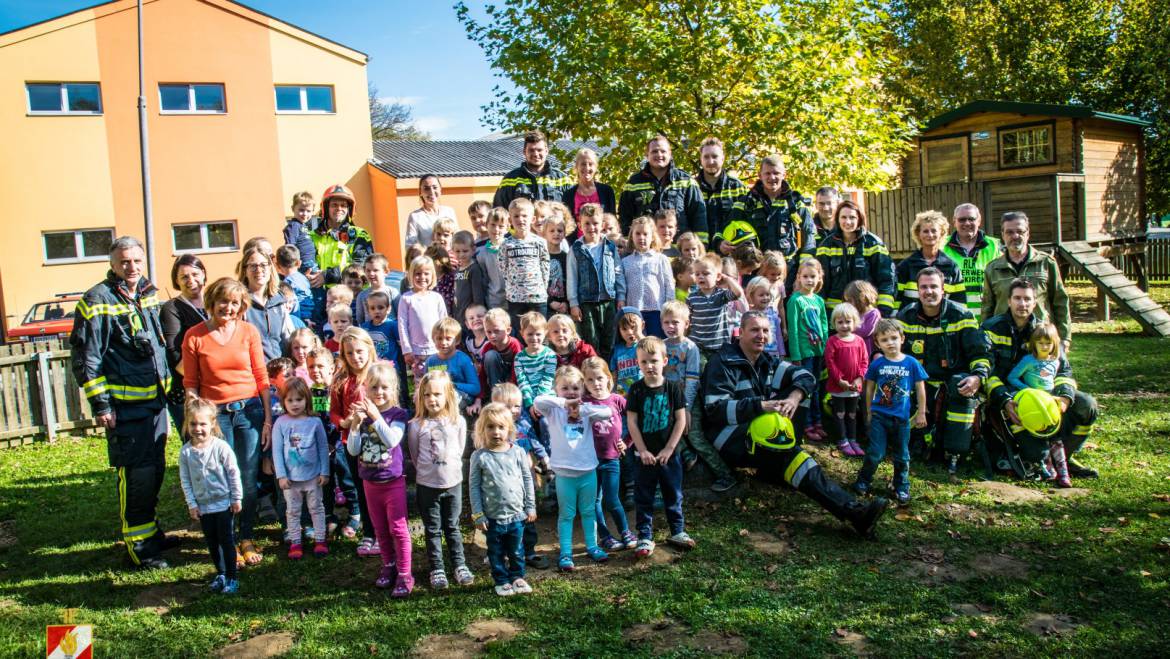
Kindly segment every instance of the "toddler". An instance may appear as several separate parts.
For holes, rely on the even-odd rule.
[[[680,256],[695,260],[699,259],[706,254],[705,246],[695,233],[687,231],[677,237],[677,244]]]
[[[237,565],[233,525],[234,515],[240,512],[242,505],[242,488],[240,472],[234,451],[224,440],[217,421],[217,405],[203,399],[195,398],[186,403],[183,432],[186,440],[180,451],[179,464],[181,486],[192,519],[199,521],[217,574],[209,585],[210,591],[234,594],[238,592]]]
[[[388,308],[392,310],[396,308],[398,293],[385,282],[389,269],[389,262],[387,257],[379,252],[369,256],[363,264],[363,270],[369,286],[358,293],[355,299],[355,314],[354,321],[356,325],[361,326],[369,320],[368,311],[368,297],[375,292],[382,292],[387,296]]]
[[[390,297],[386,291],[378,290],[371,293],[365,297],[366,309],[366,321],[359,326],[366,330],[374,342],[377,359],[391,362],[396,365],[400,360],[399,336],[398,323],[390,317]]]
[[[549,265],[548,304],[549,313],[569,313],[569,304],[567,287],[568,247],[565,236],[574,232],[576,228],[565,207],[559,203],[549,203],[550,211],[544,222],[541,234],[545,240],[550,259]]]
[[[621,459],[627,448],[623,440],[623,427],[622,420],[626,411],[625,397],[612,392],[613,380],[605,361],[597,357],[586,359],[582,366],[585,392],[584,402],[608,407],[611,411],[611,416],[594,421],[592,425],[593,437],[598,460],[597,472],[596,520],[600,546],[608,552],[635,548],[637,540],[629,528],[627,515],[621,500]],[[616,533],[611,534],[605,520],[605,512],[609,512]]]
[[[294,365],[294,376],[306,381],[310,380],[307,365],[308,355],[321,346],[319,339],[313,331],[307,328],[302,328],[293,332],[289,340],[289,353]]]
[[[674,208],[663,208],[654,211],[653,218],[655,229],[662,252],[666,256],[671,259],[678,258],[682,254],[674,244],[677,231],[677,215]]]
[[[866,455],[858,443],[857,412],[861,393],[864,387],[864,376],[869,364],[869,354],[864,341],[853,332],[860,320],[856,308],[845,301],[835,306],[830,319],[836,332],[826,342],[824,359],[828,375],[826,385],[830,398],[831,409],[837,422],[838,438],[838,449],[847,456],[858,457]]]
[[[1056,328],[1053,324],[1045,322],[1036,326],[1031,335],[1029,342],[1030,353],[1023,357],[1007,377],[1008,384],[1015,389],[1035,388],[1051,393],[1054,388],[1057,375],[1061,369],[1061,342]],[[1063,442],[1058,438],[1049,443],[1049,449],[1044,465],[1048,475],[1054,478],[1060,487],[1072,487]]]
[[[877,323],[882,318],[880,310],[876,307],[878,295],[876,288],[868,282],[863,280],[856,280],[847,285],[843,294],[844,300],[854,306],[858,313],[860,320],[854,333],[865,341],[868,353],[872,355],[876,354],[873,338],[873,333]]]
[[[622,342],[616,346],[609,363],[610,369],[615,381],[615,390],[623,396],[627,394],[632,384],[642,377],[637,365],[636,346],[637,342],[643,337],[643,323],[641,315],[637,309],[625,308],[617,323]]]
[[[736,278],[728,276],[722,272],[722,261],[716,253],[703,255],[692,267],[696,286],[688,293],[687,304],[690,311],[691,332],[690,337],[699,348],[702,357],[708,357],[732,338],[725,311],[727,305],[738,299],[744,293]]]
[[[301,262],[299,267],[304,274],[315,274],[318,270],[316,259],[316,248],[311,236],[312,229],[311,222],[313,218],[314,200],[312,193],[305,191],[293,194],[291,206],[292,217],[287,220],[283,233],[285,244],[296,247]]]
[[[462,330],[458,322],[453,317],[444,317],[432,329],[432,338],[436,348],[436,353],[428,358],[426,364],[427,371],[443,371],[450,377],[458,396],[460,410],[465,410],[480,396],[481,388],[479,377],[472,359],[465,353],[457,349]]]
[[[311,394],[308,384],[297,376],[286,382],[281,399],[285,413],[277,419],[271,431],[275,472],[278,484],[284,494],[286,517],[286,538],[289,543],[288,558],[297,561],[303,556],[301,523],[302,505],[308,506],[314,530],[314,555],[319,558],[327,556],[325,512],[322,497],[322,489],[329,479],[330,472],[328,442],[323,425],[318,417],[311,415]]]
[[[552,392],[554,378],[557,368],[557,356],[544,342],[547,326],[545,318],[539,312],[527,312],[521,318],[521,335],[526,347],[515,357],[515,381],[521,392],[525,409],[535,418],[541,416],[534,407],[534,398]]]
[[[549,318],[547,326],[548,330],[547,342],[557,357],[557,366],[571,365],[580,368],[582,363],[588,358],[597,356],[596,352],[590,344],[584,341],[577,335],[576,326],[572,319],[564,314],[558,314]]]

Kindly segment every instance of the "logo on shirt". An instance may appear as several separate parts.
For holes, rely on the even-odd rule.
[[[915,354],[922,354],[924,351],[924,340],[914,340],[911,345],[911,351]]]

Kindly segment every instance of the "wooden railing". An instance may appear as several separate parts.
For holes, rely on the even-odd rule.
[[[86,431],[96,426],[89,405],[71,371],[70,352],[64,340],[56,337],[42,342],[20,343],[0,346],[0,448],[31,443],[41,437],[53,442],[60,432]]]
[[[981,208],[986,207],[985,196],[985,184],[981,182],[967,182],[895,189],[877,192],[865,191],[866,212],[869,229],[883,240],[893,256],[897,258],[908,255],[917,248],[913,241],[910,229],[917,213],[929,210],[937,210],[949,217],[955,207],[962,203],[975,203]]]

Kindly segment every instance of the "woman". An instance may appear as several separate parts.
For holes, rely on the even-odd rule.
[[[455,221],[456,217],[454,211],[451,207],[440,205],[441,185],[438,176],[433,174],[427,174],[419,179],[419,196],[422,204],[420,208],[410,213],[408,217],[405,244],[407,249],[416,244],[420,244],[425,248],[431,245],[434,223],[441,218],[446,217]]]
[[[183,340],[188,330],[206,320],[207,316],[204,306],[203,293],[206,282],[206,269],[198,257],[186,253],[175,260],[171,273],[171,284],[180,294],[168,300],[162,307],[160,313],[168,364],[171,369],[172,382],[167,399],[167,405],[171,418],[181,436],[184,417],[184,396],[182,358]]]
[[[221,278],[207,288],[204,301],[210,317],[189,330],[183,342],[183,385],[189,398],[197,396],[216,404],[219,410],[217,421],[227,443],[232,446],[238,462],[243,488],[242,509],[238,517],[239,557],[249,565],[258,564],[262,559],[253,541],[257,507],[257,480],[261,450],[269,447],[272,424],[269,385],[261,335],[250,323],[240,321],[249,298],[248,288],[232,278]]]
[[[857,280],[867,281],[877,289],[878,295],[877,307],[884,317],[890,317],[894,310],[895,279],[893,265],[886,247],[880,238],[866,230],[865,214],[853,201],[842,201],[834,214],[834,229],[817,247],[816,256],[824,272],[824,282],[820,294],[824,299],[828,312],[843,301],[845,287],[851,282]]]
[[[236,271],[238,279],[247,289],[249,294],[243,319],[257,328],[262,339],[265,359],[271,360],[282,356],[288,339],[294,330],[286,305],[286,299],[279,291],[279,283],[273,258],[265,253],[259,244],[246,249]]]
[[[600,204],[605,212],[616,214],[616,200],[613,188],[609,186],[596,181],[598,169],[598,157],[595,151],[588,148],[582,148],[576,154],[574,167],[577,179],[577,183],[568,189],[562,198],[563,202],[569,209],[574,219],[577,219],[580,208],[588,203],[595,203]]]
[[[941,213],[933,210],[918,213],[911,228],[912,236],[919,249],[897,264],[896,271],[897,293],[897,306],[899,310],[918,300],[917,275],[921,270],[932,266],[940,270],[944,276],[944,290],[948,299],[959,304],[965,305],[967,301],[966,288],[959,265],[941,250],[949,228],[947,218]]]

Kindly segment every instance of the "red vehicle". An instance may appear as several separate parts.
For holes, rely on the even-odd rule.
[[[82,293],[66,293],[57,295],[53,300],[35,303],[25,317],[21,325],[8,331],[8,341],[13,342],[38,341],[60,336],[65,338],[71,332],[76,304],[81,299]]]

